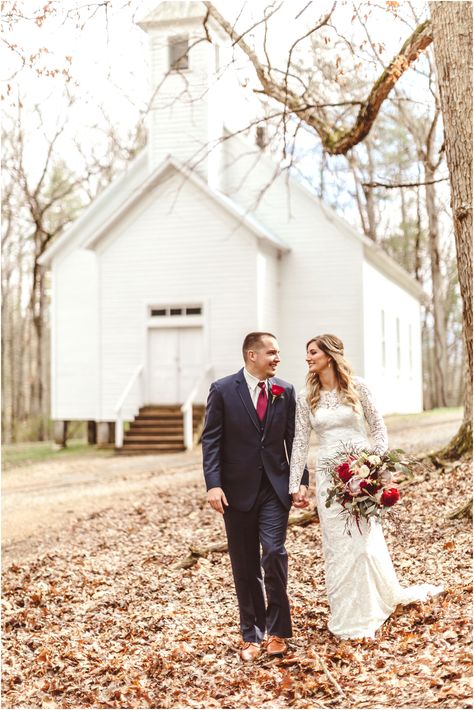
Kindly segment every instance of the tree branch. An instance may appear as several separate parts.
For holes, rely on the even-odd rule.
[[[264,66],[260,61],[255,51],[237,34],[232,26],[209,1],[205,3],[210,15],[245,53],[252,63],[263,89],[263,93],[287,107],[289,111],[297,115],[316,131],[320,138],[325,151],[332,155],[345,154],[348,150],[362,141],[369,133],[383,102],[402,75],[418,57],[433,41],[431,20],[427,20],[417,27],[374,84],[367,98],[363,103],[352,127],[348,129],[334,129],[319,112],[308,110],[305,101],[284,83],[278,83],[272,79],[269,66]]]
[[[449,177],[444,177],[423,182],[401,183],[393,183],[393,184],[378,182],[364,182],[360,183],[365,187],[371,188],[382,187],[387,189],[398,188],[415,187],[437,183],[443,181],[449,180]]]

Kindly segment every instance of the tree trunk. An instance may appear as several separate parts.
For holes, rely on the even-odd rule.
[[[472,444],[472,236],[472,2],[448,2],[438,1],[429,3],[432,20],[435,59],[437,65],[441,108],[443,116],[446,155],[450,178],[451,198],[456,246],[458,271],[463,307],[463,328],[468,375],[464,395],[464,419],[461,429],[448,447],[451,457],[471,449]]]
[[[414,270],[415,278],[420,284],[422,281],[422,271],[421,248],[422,224],[421,215],[420,192],[420,188],[417,188],[416,192],[417,196],[416,205],[417,203],[417,228],[414,247]]]
[[[363,189],[366,202],[366,207],[368,226],[368,232],[367,236],[375,242],[377,241],[377,222],[375,206],[374,190],[368,187]],[[375,179],[375,171],[373,162],[372,147],[368,139],[365,144],[367,155],[368,182],[372,183]]]
[[[434,346],[433,351],[434,366],[433,370],[434,380],[434,398],[433,407],[447,407],[447,400],[445,383],[448,373],[447,342],[446,329],[444,286],[440,266],[441,257],[439,245],[440,241],[438,219],[436,207],[436,189],[434,184],[425,184],[425,193],[429,230],[429,245],[432,287],[433,327]],[[435,180],[435,173],[425,160],[424,169],[424,178],[426,183]]]

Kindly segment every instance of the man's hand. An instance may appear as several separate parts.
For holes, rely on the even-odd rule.
[[[223,505],[228,506],[228,502],[225,495],[223,490],[219,487],[215,487],[208,490],[207,495],[209,503],[213,509],[222,514],[224,513]]]
[[[292,494],[292,502],[294,507],[299,508],[304,508],[308,507],[309,503],[307,496],[308,494],[308,488],[304,485],[300,485],[299,491]]]

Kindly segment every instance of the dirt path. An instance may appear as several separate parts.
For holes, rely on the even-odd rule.
[[[55,537],[75,519],[92,515],[107,508],[119,509],[133,505],[136,494],[147,492],[155,505],[159,501],[160,491],[176,490],[176,504],[180,505],[186,495],[186,486],[202,477],[200,448],[192,452],[157,456],[119,457],[108,458],[89,456],[29,465],[3,472],[2,491],[2,549],[3,563],[7,564],[10,560],[28,556],[37,543],[54,542]],[[456,431],[460,422],[460,412],[444,412],[431,415],[418,422],[406,417],[387,417],[391,447],[402,447],[411,452],[424,452],[444,445]]]

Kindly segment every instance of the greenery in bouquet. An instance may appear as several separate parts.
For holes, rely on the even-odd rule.
[[[344,445],[340,449],[320,463],[331,479],[332,485],[327,489],[326,508],[338,503],[342,508],[341,513],[346,516],[346,533],[351,534],[351,523],[355,522],[360,532],[360,520],[365,519],[369,525],[373,518],[380,520],[389,514],[394,520],[393,508],[398,502],[400,498],[399,485],[400,479],[413,476],[409,467],[411,460],[402,449],[392,449],[382,453]]]

